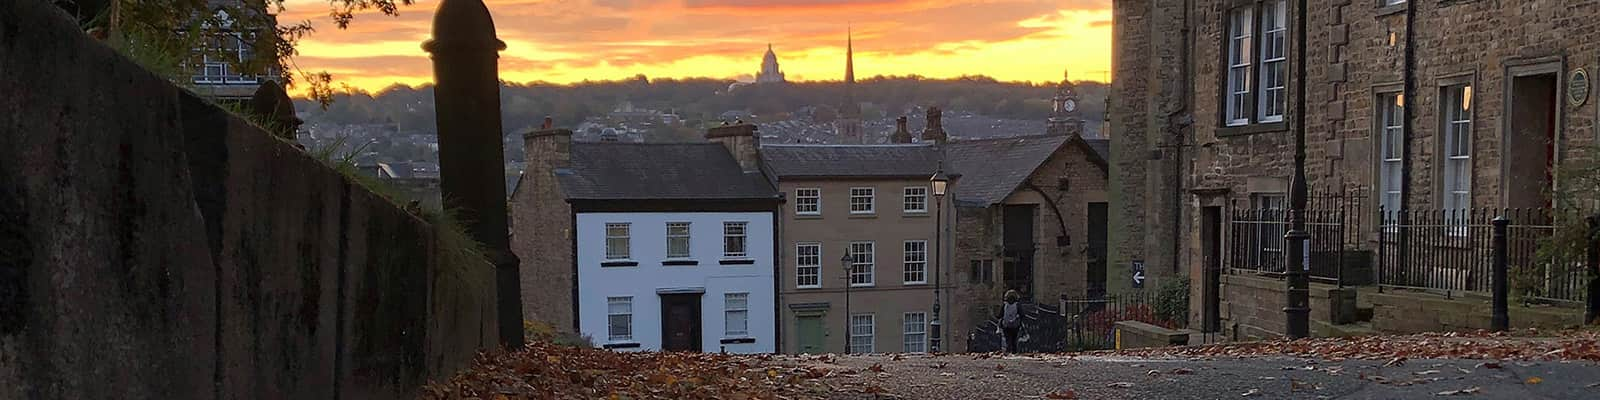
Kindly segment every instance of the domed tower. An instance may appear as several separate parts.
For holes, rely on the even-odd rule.
[[[762,67],[757,76],[756,83],[780,83],[785,82],[785,78],[784,74],[781,70],[775,54],[769,42],[768,49],[763,58]]]
[[[1064,78],[1052,99],[1052,112],[1047,123],[1047,133],[1054,135],[1082,135],[1084,123],[1079,116],[1078,107],[1078,96],[1075,90],[1075,85],[1070,81],[1068,73],[1064,71]]]

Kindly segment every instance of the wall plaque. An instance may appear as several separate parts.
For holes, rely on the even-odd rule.
[[[1590,89],[1591,85],[1589,77],[1585,69],[1580,68],[1572,71],[1569,76],[1567,92],[1569,104],[1573,107],[1579,107],[1585,104],[1590,93]]]

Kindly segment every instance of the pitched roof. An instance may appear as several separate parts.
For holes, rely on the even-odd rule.
[[[1110,139],[1084,139],[1084,142],[1092,149],[1094,153],[1100,157],[1102,163],[1109,159],[1110,145]]]
[[[660,144],[627,143],[571,143],[571,167],[555,170],[562,192],[568,200],[709,200],[776,199],[778,194],[759,173],[745,173],[735,159],[722,145],[713,143]]]
[[[766,170],[778,179],[800,178],[875,177],[892,178],[915,177],[931,177],[939,167],[940,149],[930,145],[763,145],[760,151]]]
[[[978,140],[954,142],[947,145],[946,151],[950,169],[962,176],[952,193],[956,202],[990,205],[1001,202],[1014,191],[1042,164],[1070,138],[1065,136],[1051,135]]]

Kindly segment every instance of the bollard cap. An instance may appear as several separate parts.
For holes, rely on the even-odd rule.
[[[443,51],[500,51],[506,48],[505,43],[497,38],[492,17],[482,0],[442,0],[437,8],[433,24],[433,38],[426,41],[422,46],[425,51],[432,53]]]

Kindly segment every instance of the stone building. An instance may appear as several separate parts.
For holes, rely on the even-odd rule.
[[[953,288],[948,295],[948,351],[964,353],[984,330],[991,331],[1005,291],[1016,290],[1028,301],[1055,305],[1060,298],[1103,294],[1106,286],[1107,218],[1109,211],[1106,192],[1108,140],[1086,140],[1080,136],[1039,135],[1031,136],[951,142],[945,149],[949,169],[959,176],[951,190],[955,215]]]
[[[784,74],[779,66],[777,57],[770,44],[767,51],[764,55],[761,69],[756,76],[756,83],[781,83],[786,82]]]
[[[1600,20],[1600,1],[1531,0],[1511,2],[1468,1],[1311,1],[1307,19],[1306,108],[1307,178],[1314,191],[1339,195],[1359,206],[1353,217],[1362,230],[1334,240],[1370,250],[1378,239],[1379,210],[1460,210],[1551,206],[1550,189],[1560,185],[1559,165],[1588,158],[1597,134],[1589,74],[1600,66],[1600,44],[1592,39]],[[1228,250],[1253,253],[1272,252],[1273,243],[1243,247],[1231,242],[1229,210],[1283,208],[1293,164],[1297,2],[1278,0],[1115,1],[1115,49],[1113,183],[1114,264],[1144,259],[1149,269],[1167,271],[1169,262],[1192,281],[1190,320],[1207,329],[1234,332],[1242,336],[1272,336],[1282,331],[1281,293],[1259,293],[1239,275],[1220,275]],[[1384,306],[1378,304],[1372,327],[1383,331]],[[1313,319],[1330,317],[1320,314],[1314,289]]]
[[[838,116],[833,122],[836,138],[834,143],[843,144],[869,144],[869,138],[865,137],[862,127],[862,111],[859,103],[854,96],[855,75],[853,65],[853,38],[847,38],[846,70],[843,83],[844,89],[844,97],[838,108]],[[871,143],[876,143],[876,138],[871,138]]]
[[[887,145],[765,145],[759,150],[765,172],[788,198],[779,221],[782,253],[779,284],[784,353],[841,353],[924,352],[930,349],[929,327],[936,284],[949,285],[936,274],[949,269],[937,267],[936,198],[930,190],[930,179],[939,168],[941,149],[934,145],[895,144]]]

